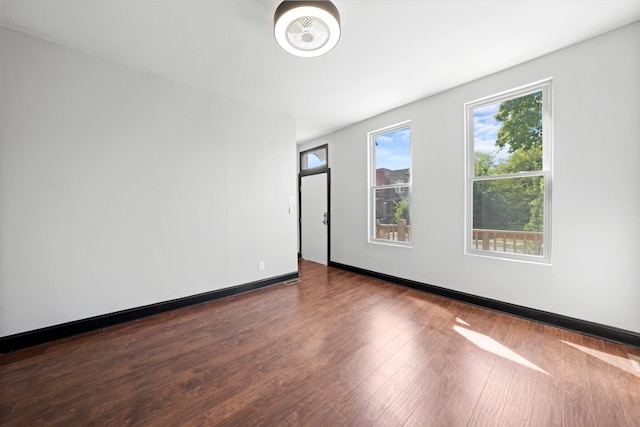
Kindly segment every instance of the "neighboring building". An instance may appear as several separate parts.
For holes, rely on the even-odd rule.
[[[405,188],[391,188],[382,191],[383,196],[376,199],[376,208],[377,218],[384,224],[389,224],[394,223],[395,204],[405,197],[404,192]],[[408,183],[410,178],[410,168],[395,170],[391,170],[384,168],[380,168],[376,170],[376,182],[386,185],[400,183]]]

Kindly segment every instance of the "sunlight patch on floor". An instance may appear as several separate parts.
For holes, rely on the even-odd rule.
[[[539,367],[495,340],[483,334],[455,325],[453,329],[475,345],[484,350],[524,366],[545,374],[550,375],[549,373]]]
[[[640,371],[637,370],[632,360],[590,348],[577,344],[562,340],[561,342],[585,353],[609,364],[615,367],[625,371],[637,377],[640,377]]]

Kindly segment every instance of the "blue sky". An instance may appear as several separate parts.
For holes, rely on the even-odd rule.
[[[494,115],[498,112],[500,103],[491,104],[473,110],[474,130],[474,152],[493,153],[497,150],[496,143],[498,131],[501,125],[494,119]],[[507,152],[508,146],[498,152],[497,158],[503,160],[508,159],[509,155]]]
[[[410,128],[407,127],[376,136],[375,141],[377,144],[375,148],[375,165],[376,169],[382,168],[386,168],[390,170],[396,170],[410,168]]]
[[[307,168],[312,168],[325,165],[325,161],[322,160],[317,157],[314,153],[310,153],[307,157]]]

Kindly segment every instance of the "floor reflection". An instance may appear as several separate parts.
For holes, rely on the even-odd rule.
[[[562,340],[561,342],[609,364],[610,365],[625,371],[637,377],[640,377],[640,371],[635,369],[640,369],[640,365],[636,368],[637,363],[629,359],[614,355],[577,344]]]
[[[459,318],[456,318],[456,322],[459,323],[460,323],[466,326],[470,326],[470,324]]]
[[[535,370],[544,374],[549,375],[549,373],[539,367],[505,346],[486,335],[455,325],[453,329],[464,337],[483,350],[488,351],[494,354],[517,363],[521,365]]]

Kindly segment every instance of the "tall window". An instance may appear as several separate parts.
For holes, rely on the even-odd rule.
[[[467,176],[467,209],[466,252],[485,255],[550,263],[551,143],[551,79],[472,102],[466,104]]]
[[[410,213],[411,191],[411,156],[410,125],[408,121],[369,133],[370,174],[369,178],[370,188],[369,197],[370,203],[369,228],[370,232],[369,240],[375,242],[408,245],[411,240],[411,218]]]

